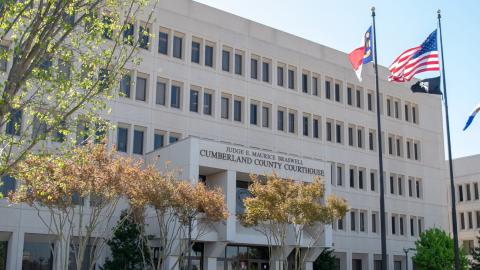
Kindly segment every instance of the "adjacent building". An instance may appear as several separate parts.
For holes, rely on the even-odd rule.
[[[480,168],[477,167],[480,162],[480,155],[476,155],[466,157],[458,158],[453,161],[454,169],[455,189],[457,216],[457,221],[459,237],[459,243],[468,254],[472,249],[480,246],[478,240],[480,228],[480,199],[479,195],[480,173]]]
[[[117,145],[118,150],[150,161],[154,158],[169,160],[182,171],[184,178],[223,188],[230,213],[229,220],[200,241],[195,264],[201,269],[268,269],[268,259],[263,251],[266,243],[261,236],[239,224],[235,215],[243,210],[242,198],[247,195],[248,173],[270,173],[276,170],[281,176],[310,182],[315,174],[324,178],[328,191],[347,199],[351,209],[344,218],[325,228],[316,245],[316,251],[332,246],[341,270],[379,269],[380,257],[379,182],[375,90],[373,68],[364,67],[364,81],[358,82],[345,53],[190,0],[161,0],[155,12],[153,23],[146,25],[140,20],[134,27],[137,36],[140,26],[154,35],[148,44],[139,50],[144,62],[129,71],[119,84],[119,90],[123,95],[110,102],[112,110],[106,117],[117,125],[117,130],[108,134],[109,140]],[[388,262],[389,269],[407,269],[404,248],[411,248],[421,232],[431,227],[448,228],[448,207],[443,144],[441,96],[412,94],[408,85],[387,82],[388,69],[379,66],[381,95],[382,137],[384,153]],[[39,255],[48,238],[36,219],[36,212],[26,207],[11,207],[3,200],[0,204],[0,247],[7,251],[5,258],[7,269],[22,269],[22,262]],[[469,178],[472,201],[479,196],[473,178]],[[2,192],[15,187],[15,182],[5,177]],[[458,214],[479,216],[474,210],[461,210]],[[306,269],[311,269],[315,256],[307,260]],[[262,256],[248,258],[249,251]],[[236,158],[226,158],[227,153]],[[413,266],[409,258],[409,270]]]

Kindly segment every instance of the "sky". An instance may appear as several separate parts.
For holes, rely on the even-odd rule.
[[[361,37],[371,23],[371,7],[376,6],[377,47],[379,64],[388,67],[399,54],[408,48],[420,45],[437,26],[437,10],[441,8],[446,78],[452,143],[452,154],[454,158],[477,154],[480,154],[480,118],[480,114],[467,131],[462,131],[468,117],[475,106],[480,103],[480,69],[476,64],[480,62],[480,54],[477,54],[480,47],[480,1],[472,0],[455,1],[451,0],[405,0],[399,1],[385,0],[238,0],[194,0],[208,5],[333,48],[345,52],[349,52],[359,45]],[[422,116],[424,120],[428,117]]]

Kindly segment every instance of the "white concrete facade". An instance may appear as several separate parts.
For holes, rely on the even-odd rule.
[[[234,145],[245,150],[251,149],[302,159],[316,168],[327,165],[324,176],[329,191],[347,199],[351,209],[344,219],[335,223],[323,238],[325,246],[333,245],[342,270],[373,269],[380,254],[379,189],[374,73],[370,66],[364,68],[363,82],[358,82],[345,53],[189,0],[166,0],[160,2],[154,13],[154,21],[148,28],[153,35],[148,50],[141,49],[142,63],[130,71],[129,97],[117,97],[111,104],[112,112],[107,116],[119,129],[109,134],[110,141],[119,144],[118,134],[126,132],[125,151],[130,154],[141,156],[154,151],[155,146],[172,145],[153,152],[181,166],[186,177],[196,179],[202,174],[224,188],[228,206],[235,206],[236,187],[229,182],[248,172],[262,172],[261,166],[240,167],[214,160],[203,160],[195,149],[203,143],[214,148]],[[395,84],[387,81],[387,68],[379,67],[380,80],[387,222],[388,269],[406,269],[403,249],[412,247],[420,232],[431,227],[448,228],[448,207],[444,160],[441,100],[439,96],[412,94],[408,84]],[[22,269],[22,254],[24,239],[43,232],[33,210],[23,207],[12,208],[0,202],[0,240],[8,241],[7,269]],[[222,233],[211,239],[205,239],[206,243],[220,239],[224,244],[261,245],[257,238],[235,222],[235,209],[230,209],[231,215]],[[217,269],[218,262],[213,248],[205,248],[204,270]],[[292,174],[297,180],[308,180],[305,175]],[[179,152],[169,151],[170,147],[184,150]],[[137,34],[140,23],[134,26]]]
[[[454,170],[455,190],[457,214],[457,221],[459,237],[459,245],[462,246],[467,253],[473,248],[479,247],[480,213],[480,197],[479,193],[480,177],[480,169],[477,164],[480,164],[480,155],[474,155],[453,160]]]

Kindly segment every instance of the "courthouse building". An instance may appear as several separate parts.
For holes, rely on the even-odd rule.
[[[290,177],[296,180],[311,181],[316,174],[325,180],[327,191],[346,199],[351,209],[343,219],[325,227],[314,248],[317,255],[325,247],[333,247],[341,270],[379,269],[381,249],[380,240],[378,155],[374,74],[371,66],[364,67],[364,80],[359,83],[345,53],[190,0],[162,0],[154,12],[153,23],[146,25],[140,21],[134,26],[136,36],[141,25],[153,34],[150,44],[140,49],[141,63],[130,70],[120,83],[120,91],[125,94],[110,102],[112,110],[106,117],[118,126],[108,137],[121,151],[149,161],[153,159],[170,160],[173,166],[182,169],[182,176],[193,181],[204,181],[207,185],[220,186],[224,190],[230,214],[226,223],[218,226],[198,242],[195,263],[201,269],[268,269],[268,256],[264,253],[266,241],[261,235],[240,225],[235,215],[244,210],[242,199],[247,196],[248,174],[277,172],[283,177]],[[404,248],[411,248],[421,232],[432,227],[448,228],[448,207],[443,144],[441,96],[412,94],[408,85],[387,82],[388,69],[379,66],[386,211],[388,262],[388,269],[406,269]],[[26,206],[10,206],[3,199],[0,203],[0,246],[6,253],[0,253],[0,267],[3,259],[7,269],[28,269],[25,262],[36,260],[41,257],[48,262],[48,238],[34,211]],[[15,182],[6,176],[3,193],[15,187]],[[315,255],[307,260],[306,269],[311,269]],[[316,27],[327,27],[331,22],[324,21]],[[259,255],[250,258],[246,253]],[[409,258],[409,270],[413,264]]]
[[[480,155],[473,156],[464,157],[453,160],[454,168],[456,191],[457,220],[459,236],[459,242],[468,254],[473,248],[479,247],[480,227],[480,197],[479,193],[480,175],[480,168],[476,166],[480,165]]]

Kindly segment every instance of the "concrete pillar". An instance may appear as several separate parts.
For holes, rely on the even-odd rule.
[[[225,231],[219,231],[219,240],[234,241],[236,236],[236,220],[237,222],[236,213],[236,172],[231,170],[230,170],[211,175],[208,176],[208,184],[214,186],[221,187],[223,192],[225,196],[225,200],[228,209],[229,215],[226,222]]]
[[[365,269],[371,269],[373,270],[374,268],[374,254],[372,253],[368,253],[367,256],[367,268]]]
[[[6,269],[19,270],[23,269],[22,268],[23,249],[24,243],[24,232],[20,231],[14,231],[16,232],[12,232],[10,239],[8,243],[7,260],[7,265]]]
[[[226,242],[220,242],[216,241],[218,242],[205,242],[204,245],[204,255],[203,268],[206,270],[216,270],[217,268],[217,258],[221,256],[224,252],[225,250]]]
[[[346,270],[352,270],[352,253],[349,251],[347,251],[346,254]]]
[[[217,258],[207,257],[209,258],[204,258],[204,269],[207,270],[216,270],[217,268]]]
[[[391,253],[391,252],[389,252],[390,254],[387,257],[387,262],[388,260],[387,267],[388,265],[387,269],[389,270],[393,270],[394,268],[394,257]]]
[[[305,262],[305,264],[304,269],[307,270],[313,270],[313,262]]]

